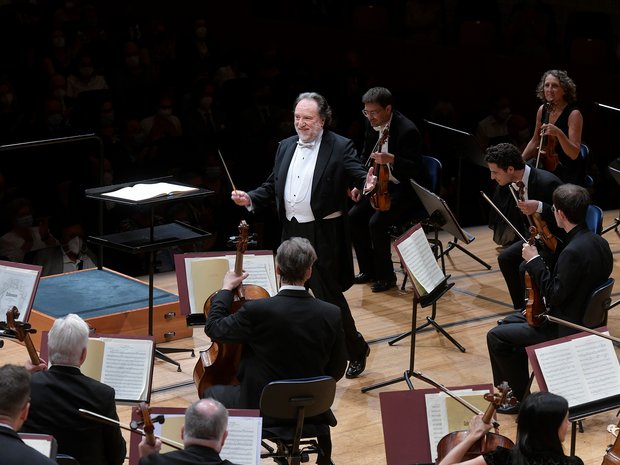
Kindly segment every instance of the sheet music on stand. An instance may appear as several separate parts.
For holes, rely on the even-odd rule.
[[[441,282],[445,280],[445,276],[438,264],[421,224],[417,224],[408,230],[404,235],[397,239],[395,245],[399,256],[411,278],[417,295],[421,297],[428,294],[436,288]]]

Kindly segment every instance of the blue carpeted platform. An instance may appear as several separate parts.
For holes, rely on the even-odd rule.
[[[140,282],[120,274],[107,270],[92,269],[73,273],[52,276],[41,279],[37,290],[33,308],[42,313],[55,318],[71,313],[78,314],[84,319],[113,314],[143,308],[148,308],[148,284]],[[155,288],[153,294],[153,306],[178,301],[178,296],[162,290]]]

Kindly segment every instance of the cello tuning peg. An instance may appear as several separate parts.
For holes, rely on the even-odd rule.
[[[132,430],[136,430],[140,428],[143,424],[144,423],[140,421],[132,420],[129,425]]]
[[[159,415],[152,417],[151,418],[151,422],[154,423],[158,423],[162,424],[165,422],[165,418],[163,414],[159,414]]]

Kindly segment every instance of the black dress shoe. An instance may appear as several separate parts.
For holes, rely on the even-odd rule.
[[[366,343],[366,352],[359,359],[350,361],[345,376],[349,379],[355,378],[362,374],[365,369],[367,357],[369,356],[370,351],[370,347]]]
[[[390,281],[383,280],[379,280],[374,283],[371,287],[372,292],[382,292],[390,289],[396,286],[396,281],[395,279],[393,280],[388,280]]]
[[[362,284],[374,281],[374,279],[369,273],[361,272],[354,277],[354,284]]]
[[[520,403],[513,404],[515,405],[507,404],[500,405],[496,408],[496,412],[502,414],[511,415],[518,414],[520,407]]]

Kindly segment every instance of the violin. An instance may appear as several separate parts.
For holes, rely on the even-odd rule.
[[[541,136],[537,158],[535,166],[537,169],[541,160],[543,165],[546,170],[551,172],[555,171],[560,162],[559,163],[559,158],[555,150],[557,142],[557,137],[550,135],[542,134]],[[552,107],[551,102],[546,102],[543,107],[541,118],[541,124],[549,124],[549,118]]]
[[[555,252],[557,245],[557,239],[551,232],[546,222],[538,212],[535,212],[528,217],[529,224],[535,227],[537,235],[551,252]],[[522,182],[518,191],[518,200],[525,201],[525,187]],[[515,192],[510,189],[513,194]]]
[[[148,445],[154,447],[156,443],[154,432],[154,422],[163,423],[164,419],[163,415],[159,415],[155,418],[151,418],[149,405],[142,401],[136,409],[136,412],[141,421],[132,421],[130,424],[130,428],[137,429],[141,426],[144,433],[145,440]]]
[[[538,287],[527,271],[524,277],[526,291],[525,308],[525,314],[528,324],[533,327],[537,327],[543,325],[544,320],[539,316],[547,310],[542,296]],[[528,243],[530,245],[534,245],[537,234],[536,227],[532,226],[529,228],[530,236]]]
[[[514,447],[513,441],[506,437],[498,433],[488,432],[481,438],[466,452],[461,461],[466,461],[477,457],[483,454],[494,450],[498,447],[510,448]],[[489,405],[483,415],[482,421],[486,424],[490,424],[495,412],[497,406],[514,403],[517,401],[511,397],[512,391],[506,382],[497,387],[500,393],[488,393],[484,395],[485,400],[490,401]],[[437,446],[437,464],[457,445],[469,434],[469,431],[458,431],[449,433],[440,440]]]
[[[238,385],[239,382],[236,375],[240,360],[242,348],[242,344],[226,343],[212,341],[208,349],[200,352],[200,356],[194,368],[193,378],[197,388],[199,397],[201,397],[205,389],[214,385]],[[269,293],[263,288],[257,285],[242,284],[234,290],[234,299],[230,310],[231,314],[235,313],[246,301],[270,297]],[[247,248],[249,227],[243,219],[239,226],[239,235],[236,242],[236,252],[234,272],[239,277],[243,271],[243,254]],[[206,318],[211,308],[212,300],[217,292],[213,292],[205,302],[203,310]]]
[[[388,211],[391,206],[391,199],[388,191],[390,171],[387,165],[378,163],[374,160],[372,164],[374,169],[374,173],[377,178],[377,182],[375,188],[370,194],[370,203],[373,208],[378,211]],[[379,152],[389,137],[389,126],[386,126],[381,133],[380,136],[371,153]],[[368,161],[372,160],[370,157]]]
[[[40,359],[30,336],[31,333],[36,333],[36,329],[33,329],[29,323],[22,322],[18,320],[20,314],[17,307],[13,306],[7,313],[7,325],[9,329],[13,330],[18,340],[24,343],[32,364],[36,366],[42,363]]]

